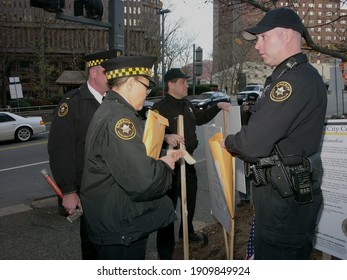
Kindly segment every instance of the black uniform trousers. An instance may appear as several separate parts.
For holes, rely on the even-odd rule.
[[[320,188],[323,172],[321,166],[313,170],[312,176],[313,184],[313,202],[304,204],[300,204],[291,196],[283,199],[275,188],[270,184],[253,187],[253,200],[255,208],[254,257],[257,260],[306,260],[310,258],[313,248],[313,241],[315,234],[316,223],[320,210],[323,199],[322,193]]]
[[[136,241],[132,243],[128,246],[122,245],[94,245],[97,252],[97,260],[145,260],[145,255],[148,236],[144,238]]]
[[[87,232],[84,219],[82,214],[80,221],[80,230],[81,248],[82,260],[96,260],[97,256],[97,252],[94,246],[89,240],[87,234]],[[67,215],[67,213],[63,207],[62,204],[62,199],[58,197],[58,206],[61,210],[65,212],[64,214]]]
[[[89,240],[87,233],[87,231],[83,215],[82,214],[80,221],[80,230],[81,246],[82,256],[82,260],[96,260],[97,258],[97,252],[95,247]]]
[[[197,179],[195,166],[191,165],[185,164],[186,172],[186,187],[187,207],[188,215],[187,219],[188,223],[188,234],[194,233],[193,220],[195,210],[197,190]],[[172,259],[172,257],[175,245],[175,238],[174,223],[172,223],[167,226],[157,231],[157,249],[160,259],[164,260],[168,260]],[[167,194],[171,199],[173,203],[175,209],[176,209],[178,197],[182,198],[181,197],[181,175],[180,168],[179,166],[175,168],[175,173],[173,176],[173,186]],[[179,234],[182,238],[183,233],[182,216],[182,212],[184,216],[181,208],[181,221],[180,225]]]

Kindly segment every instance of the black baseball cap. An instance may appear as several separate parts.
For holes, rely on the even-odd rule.
[[[255,35],[263,33],[271,30],[278,27],[284,28],[291,29],[298,32],[302,35],[304,30],[304,26],[300,18],[297,13],[293,10],[288,8],[277,8],[279,9],[274,9],[267,12],[261,21],[255,26],[247,29],[243,31],[242,35],[245,40],[253,40],[257,39]]]
[[[181,78],[187,79],[191,78],[191,77],[187,75],[179,68],[170,68],[172,69],[168,70],[164,76],[164,81],[165,83],[171,80]]]

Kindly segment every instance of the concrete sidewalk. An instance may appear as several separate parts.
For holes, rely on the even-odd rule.
[[[77,260],[81,259],[79,232],[79,219],[71,224],[64,216],[60,215],[57,203],[57,197],[49,197],[33,201],[31,205],[21,205],[0,209],[0,259],[5,260]],[[200,230],[206,226],[216,222],[210,211],[210,202],[205,161],[200,161],[196,166],[199,183],[197,198],[197,203],[194,224],[196,230]],[[155,243],[155,232],[149,238],[147,248],[146,259],[157,259]],[[178,230],[178,221],[175,227]]]

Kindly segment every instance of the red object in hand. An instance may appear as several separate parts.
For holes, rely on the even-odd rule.
[[[44,170],[41,170],[41,174],[43,175],[45,179],[52,188],[61,199],[63,199],[63,194],[61,190],[54,180],[53,179],[48,173],[46,169],[42,169]]]

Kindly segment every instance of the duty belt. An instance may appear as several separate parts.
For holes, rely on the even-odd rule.
[[[302,164],[289,166],[285,166],[276,153],[275,155],[266,158],[262,158],[257,161],[257,164],[249,165],[246,176],[252,175],[255,186],[267,185],[267,184],[271,183],[273,187],[277,190],[281,197],[284,198],[294,195],[297,202],[301,204],[311,202],[313,198],[312,193],[312,166],[311,161],[316,160],[317,156],[315,155],[309,158],[303,157]]]

